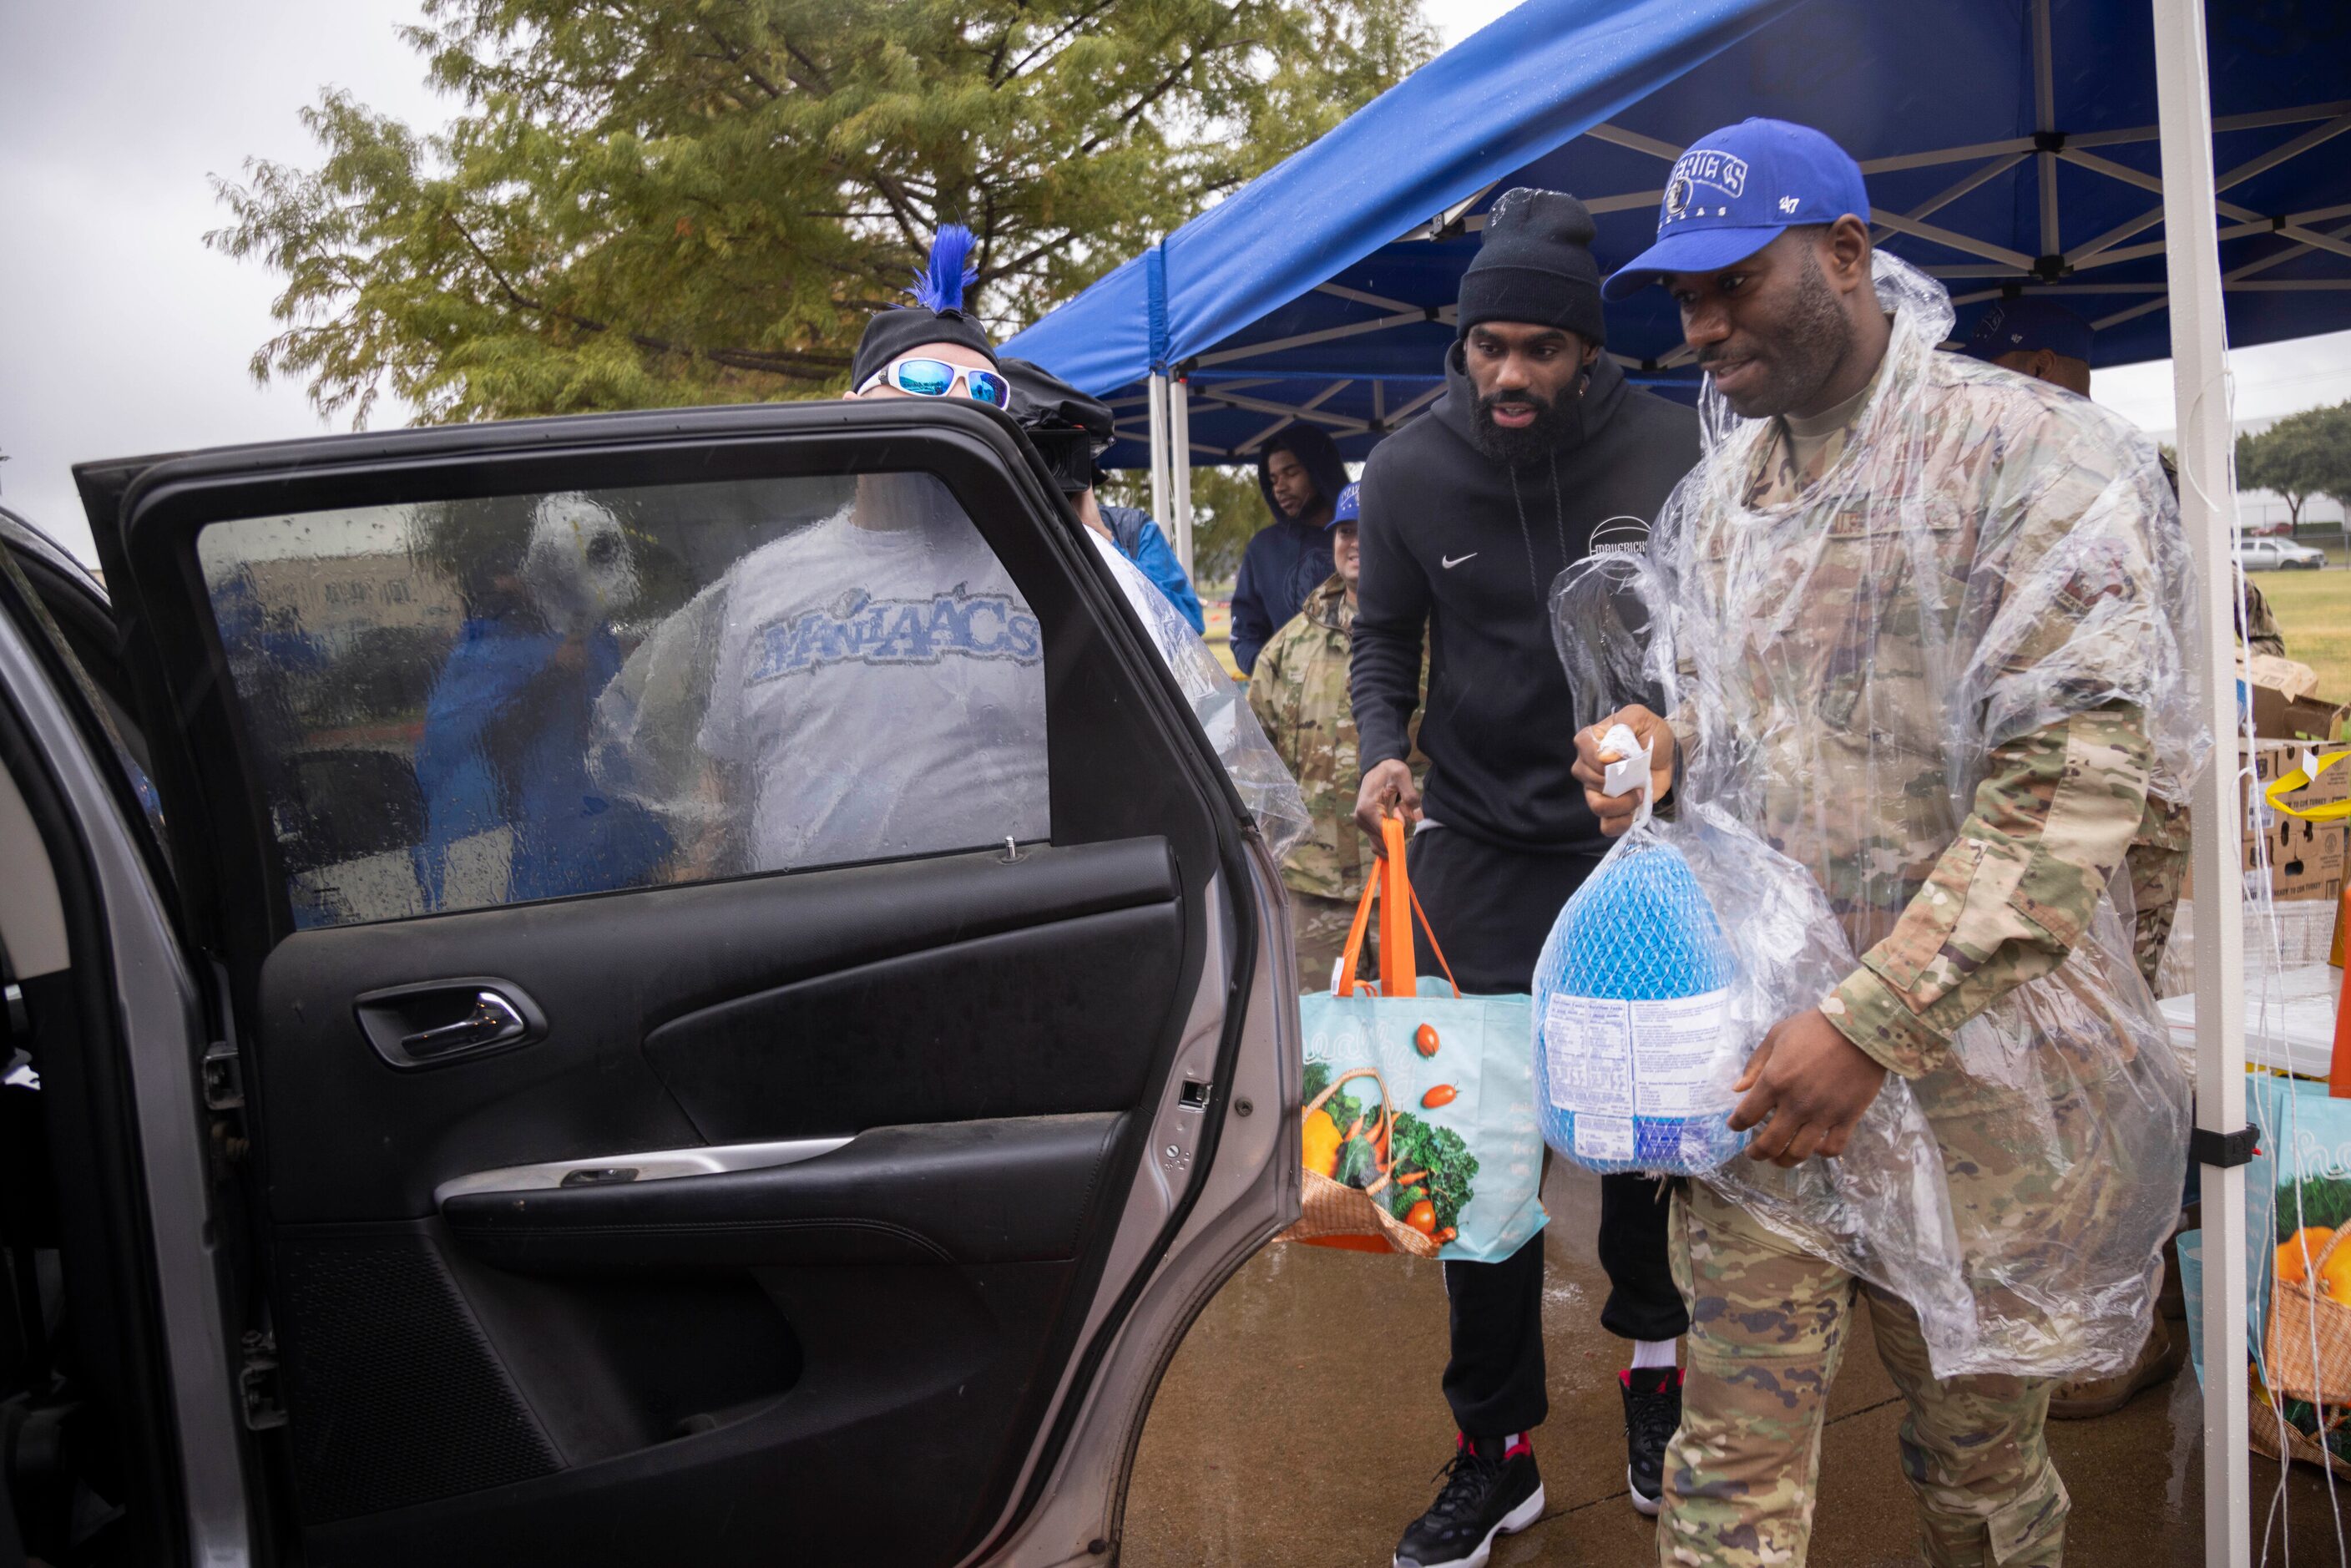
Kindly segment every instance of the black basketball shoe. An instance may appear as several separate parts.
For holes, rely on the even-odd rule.
[[[1634,1508],[1645,1516],[1655,1517],[1660,1512],[1664,1491],[1663,1471],[1666,1448],[1680,1425],[1682,1373],[1676,1367],[1632,1369],[1620,1374],[1627,1442],[1629,1487]]]
[[[1525,1530],[1541,1515],[1545,1496],[1529,1441],[1522,1433],[1511,1440],[1458,1438],[1457,1455],[1440,1473],[1445,1483],[1430,1509],[1405,1531],[1394,1558],[1395,1568],[1485,1568],[1495,1537]]]

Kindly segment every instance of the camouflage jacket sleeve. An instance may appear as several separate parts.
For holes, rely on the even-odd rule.
[[[1915,1077],[1940,1066],[1959,1027],[2011,989],[2057,968],[2079,942],[2143,818],[2152,754],[2137,710],[2118,706],[2081,713],[1995,747],[1968,817],[1891,931],[1823,1004],[1823,1013],[1855,1043],[1897,1075]]]
[[[1274,749],[1295,779],[1303,767],[1298,712],[1298,685],[1286,669],[1283,655],[1289,651],[1279,637],[1261,651],[1256,670],[1248,684],[1249,703]]]
[[[2237,580],[2244,591],[2241,632],[2242,640],[2252,652],[2276,657],[2286,657],[2283,633],[2262,591],[2240,572]]]

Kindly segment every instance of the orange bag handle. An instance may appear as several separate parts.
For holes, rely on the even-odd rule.
[[[1402,819],[1391,815],[1382,820],[1384,853],[1374,876],[1367,878],[1344,947],[1336,995],[1356,995],[1358,961],[1375,897],[1381,904],[1381,939],[1379,995],[1390,998],[1416,996],[1417,980],[1411,920],[1416,915],[1457,999],[1461,993],[1409,881],[1405,860],[1406,835]]]

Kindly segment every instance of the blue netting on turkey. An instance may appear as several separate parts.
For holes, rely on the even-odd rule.
[[[1736,977],[1736,961],[1712,905],[1680,852],[1661,840],[1654,824],[1643,820],[1562,909],[1546,941],[1534,975],[1534,1073],[1538,1115],[1547,1145],[1577,1164],[1604,1174],[1631,1171],[1695,1176],[1711,1171],[1739,1152],[1748,1135],[1729,1131],[1728,1086],[1742,1068],[1725,997]],[[1652,1114],[1660,1097],[1704,1108],[1698,1114]],[[1578,1137],[1577,1106],[1593,1121]]]

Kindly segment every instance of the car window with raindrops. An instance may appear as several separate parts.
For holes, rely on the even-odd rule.
[[[197,549],[237,708],[248,778],[264,798],[296,925],[312,927],[768,872],[855,863],[1050,840],[1041,633],[1036,618],[947,486],[925,473],[894,473],[538,494],[252,517],[207,526]]]

